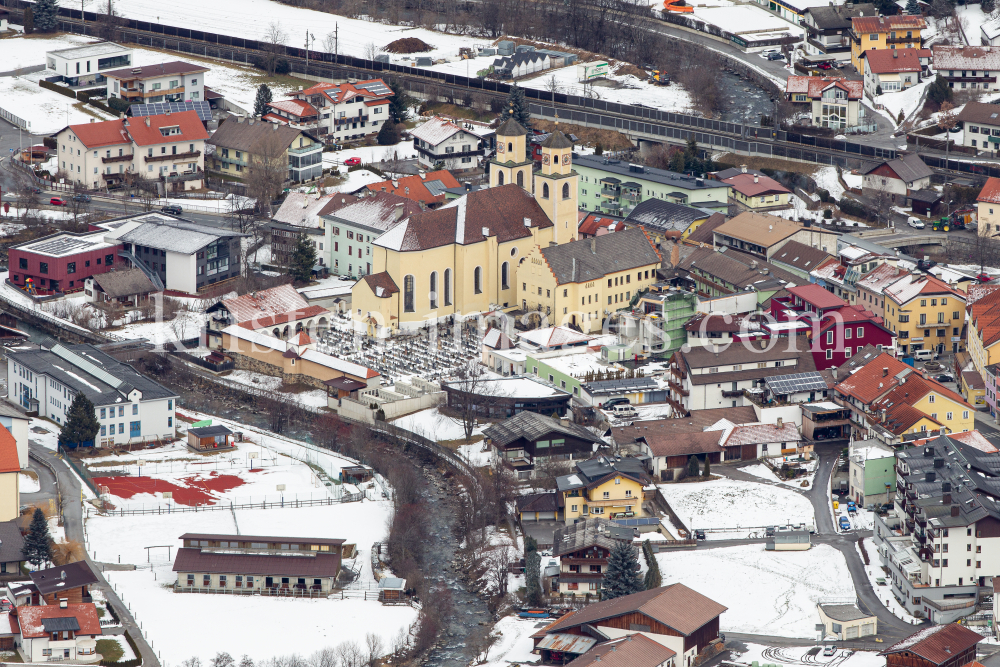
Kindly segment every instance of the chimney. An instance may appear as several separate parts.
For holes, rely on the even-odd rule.
[[[394,220],[399,220],[402,216],[404,212],[404,203],[397,203],[394,208]]]
[[[149,127],[150,127],[151,123],[150,118],[149,116],[145,116],[144,118],[146,126]]]
[[[754,182],[755,184],[758,183],[759,179],[758,175],[754,174]]]
[[[758,266],[758,264],[757,260],[752,260],[751,263],[750,267],[752,270],[756,270]]]
[[[400,187],[399,186],[399,184],[397,180],[392,180],[391,182],[393,187],[396,188]]]
[[[944,459],[942,458],[935,458],[933,461],[933,467],[936,469],[942,469],[944,466]]]
[[[882,372],[882,377],[887,377],[888,373],[888,367],[883,367]]]
[[[60,579],[64,581],[67,577],[65,571],[66,570],[62,570],[60,574]]]
[[[958,517],[960,513],[960,507],[957,505],[952,505],[951,508],[951,516],[954,517]]]
[[[948,493],[944,493],[942,497],[942,503],[946,505],[947,505],[951,504],[952,500],[952,496],[950,492]]]
[[[482,227],[482,235],[485,237],[489,237],[489,228],[487,227]]]
[[[170,111],[168,110],[166,111],[165,112],[165,116],[170,116]]]
[[[925,458],[932,457],[933,455],[933,448],[929,446],[928,446],[924,448],[924,456]]]
[[[279,126],[277,123],[273,123],[275,124],[272,124],[272,130],[276,132],[279,128]]]
[[[572,259],[572,273],[571,280],[572,282],[576,282],[576,259],[574,256]]]
[[[466,192],[471,192],[471,188],[472,186],[471,182],[465,182],[464,185]]]
[[[838,368],[834,366],[831,370],[833,379],[836,380],[838,377]]]
[[[532,224],[531,218],[525,217],[523,219],[524,226],[530,228]]]
[[[741,164],[741,172],[743,173],[747,173],[747,167],[744,163],[742,166]]]
[[[67,609],[68,607],[68,599],[64,598],[60,598],[59,603],[59,608],[63,609]]]
[[[419,175],[422,181],[426,179],[426,172],[422,171],[419,171]]]
[[[779,430],[783,428],[783,419],[782,417],[778,417],[776,421],[776,426]]]
[[[952,489],[951,488],[951,483],[949,482],[943,482],[942,485],[942,492],[945,493],[950,493]]]
[[[936,481],[936,473],[933,471],[928,471],[925,476],[925,481],[928,482],[932,482]]]
[[[90,119],[90,123],[94,123],[96,119],[92,118]]]
[[[596,254],[596,237],[590,239],[590,246],[592,254]]]
[[[674,239],[671,249],[671,263],[674,268],[678,267],[680,257],[679,256],[679,244]]]

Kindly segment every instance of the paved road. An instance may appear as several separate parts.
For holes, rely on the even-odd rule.
[[[66,538],[84,542],[82,507],[82,494],[79,480],[61,456],[29,440],[29,449],[31,453],[52,467],[55,471],[56,482],[63,495],[63,503],[62,512]],[[92,560],[88,553],[87,561],[99,579],[99,586],[109,603],[113,605],[125,628],[129,631],[140,651],[144,667],[160,667],[155,653],[145,640],[128,608],[121,600],[103,576],[101,567]]]

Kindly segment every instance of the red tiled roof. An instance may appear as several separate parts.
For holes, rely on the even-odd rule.
[[[871,33],[878,33],[901,29],[906,30],[921,30],[926,28],[926,22],[921,16],[899,15],[880,17],[873,16],[857,17],[852,17],[852,29],[856,34]]]
[[[125,130],[124,121],[120,120],[115,120],[75,125],[70,125],[69,128],[86,147],[93,148],[114,145],[131,144],[130,140]]]
[[[275,287],[224,300],[222,304],[232,316],[234,322],[247,329],[259,329],[329,313],[327,309],[309,304],[291,285],[280,285]]]
[[[4,427],[0,426],[0,473],[18,472],[20,468],[17,451],[16,442],[13,435]]]
[[[972,408],[963,397],[934,380],[923,377],[918,373],[914,372],[907,376],[902,384],[898,384],[889,393],[873,405],[873,409],[889,408],[899,404],[913,404],[932,392],[941,396],[962,404],[971,410]]]
[[[863,95],[863,81],[848,80],[843,77],[801,76],[789,76],[786,85],[786,94],[806,93],[810,99],[817,99],[822,96],[822,92],[832,86],[845,90],[848,94],[848,99],[860,100]]]
[[[939,421],[924,413],[920,410],[906,403],[898,403],[887,409],[884,418],[880,420],[881,426],[895,435],[903,435],[921,420],[926,418],[939,426],[942,424]]]
[[[843,300],[821,286],[814,283],[812,283],[785,288],[790,294],[813,306],[818,309],[839,308],[849,305]]]
[[[913,370],[910,366],[886,353],[882,353],[845,379],[836,386],[836,390],[840,393],[856,398],[864,404],[869,404],[892,389],[898,383],[894,376],[904,370]],[[885,373],[882,369],[888,369]]]
[[[386,192],[427,204],[439,203],[444,201],[446,197],[443,193],[437,196],[432,195],[425,185],[427,181],[440,180],[446,188],[457,188],[461,185],[447,169],[426,173],[423,178],[419,175],[404,176],[395,180],[388,180],[370,184],[366,187],[372,192]]]
[[[281,110],[299,117],[314,116],[318,114],[317,110],[310,104],[302,100],[291,99],[268,103],[268,106],[274,109]]]
[[[971,328],[970,335],[976,335],[982,339],[983,348],[989,347],[1000,341],[1000,290],[994,290],[981,297],[967,307],[969,321]]]
[[[384,99],[395,94],[390,90],[386,95],[378,95],[360,87],[364,85],[377,82],[388,88],[381,79],[373,79],[353,83],[319,83],[305,90],[295,93],[295,97],[299,98],[307,96],[321,94],[335,104],[349,100],[359,96],[371,99]]]
[[[659,667],[676,655],[675,651],[641,634],[635,633],[599,644],[569,663],[566,667]]]
[[[977,198],[977,201],[1000,204],[1000,178],[990,177],[982,189]]]
[[[921,49],[906,48],[902,49],[888,49],[870,50],[863,53],[868,62],[866,67],[875,73],[880,74],[899,72],[908,72],[919,71],[923,68],[919,59],[929,57],[932,53],[927,49]]]
[[[79,635],[98,636],[103,633],[94,603],[84,603],[82,604],[69,604],[65,609],[55,605],[26,606],[16,607],[14,611],[20,624],[22,638],[39,638],[49,636],[43,625],[43,619],[66,618],[76,618],[80,628],[75,634]]]
[[[363,278],[377,298],[388,298],[393,294],[398,293],[399,289],[388,272],[382,272],[375,274],[366,274]]]
[[[150,146],[167,143],[174,143],[206,140],[209,136],[195,110],[141,117],[133,117],[125,120],[125,127],[135,143],[140,146]],[[167,128],[177,126],[180,133],[167,136],[161,135],[161,128]]]
[[[620,231],[627,228],[623,220],[596,213],[588,213],[580,211],[580,214],[583,218],[578,227],[578,233],[590,236],[596,235],[597,231],[603,228],[612,231]]]
[[[760,176],[748,173],[744,174],[742,173],[721,181],[731,186],[735,190],[746,196],[756,196],[764,194],[776,193],[780,194],[792,192],[776,181],[767,176]]]
[[[982,635],[956,623],[941,625],[925,628],[894,644],[879,654],[886,655],[891,653],[910,652],[932,663],[940,665],[949,661],[958,655],[975,646],[984,639]]]

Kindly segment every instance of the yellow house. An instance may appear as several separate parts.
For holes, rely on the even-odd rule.
[[[901,352],[911,354],[920,350],[933,350],[937,352],[957,352],[963,350],[962,331],[965,321],[966,295],[934,276],[926,274],[912,274],[885,287],[883,292],[885,296],[884,315],[885,322],[897,335],[897,344]]]
[[[890,445],[896,445],[912,441],[916,434],[924,434],[919,437],[935,436],[948,431],[942,431],[943,425],[940,421],[933,419],[919,410],[905,403],[897,403],[883,413],[879,412],[872,422],[871,427],[877,438]]]
[[[577,463],[577,473],[557,477],[557,492],[566,524],[573,524],[576,520],[596,517],[608,519],[645,516],[642,505],[643,489],[642,477],[638,472],[618,469],[617,464],[604,457]]]
[[[926,21],[920,16],[895,15],[891,16],[865,16],[853,17],[850,33],[851,43],[851,63],[860,74],[865,73],[861,55],[868,50],[907,48],[921,49],[921,31],[926,28]]]
[[[400,329],[414,329],[459,316],[517,308],[516,275],[533,248],[572,240],[576,234],[577,206],[576,175],[571,166],[571,143],[557,130],[541,145],[543,169],[532,176],[532,162],[526,154],[527,131],[510,118],[497,129],[498,153],[490,168],[490,188],[466,194],[440,208],[409,216],[372,242],[372,272],[352,288],[352,316],[373,336]]]
[[[642,229],[635,228],[561,245],[534,248],[518,269],[518,300],[523,310],[545,313],[553,324],[578,326],[584,333],[600,331],[606,318],[612,313],[628,307],[629,303],[656,281],[656,269],[660,264],[660,256]]]
[[[974,418],[975,408],[959,395],[934,380],[923,377],[916,373],[912,373],[901,379],[899,384],[885,396],[872,405],[873,415],[881,415],[884,409],[888,415],[891,411],[900,410],[902,406],[908,406],[931,418],[931,423],[917,419],[915,413],[901,422],[909,421],[913,426],[907,426],[907,431],[944,429],[944,433],[957,433],[975,430]]]
[[[0,425],[0,522],[9,521],[18,517],[20,513],[19,484],[20,464],[19,466],[16,440],[9,430]]]
[[[307,132],[285,125],[252,119],[246,120],[238,117],[221,124],[218,129],[205,143],[215,145],[215,152],[205,160],[205,168],[232,180],[243,180],[255,166],[261,165],[287,171],[286,179],[295,182],[302,182],[322,175],[322,142]]]
[[[966,310],[968,319],[967,334],[967,348],[972,358],[975,369],[981,376],[985,368],[1000,362],[1000,290],[994,287],[991,291],[969,304]],[[984,290],[988,288],[984,286],[974,290]]]
[[[977,231],[980,236],[993,237],[1000,235],[1000,178],[990,177],[977,197]]]
[[[777,181],[765,175],[754,173],[740,173],[721,181],[731,186],[731,201],[744,209],[752,211],[760,211],[785,208],[790,206],[791,191]]]

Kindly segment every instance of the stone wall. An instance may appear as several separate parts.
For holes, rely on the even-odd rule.
[[[285,373],[282,368],[270,363],[233,351],[226,351],[227,355],[233,358],[236,369],[245,370],[282,378],[284,382],[291,384],[300,383],[320,389],[327,389],[322,380],[300,373]]]

